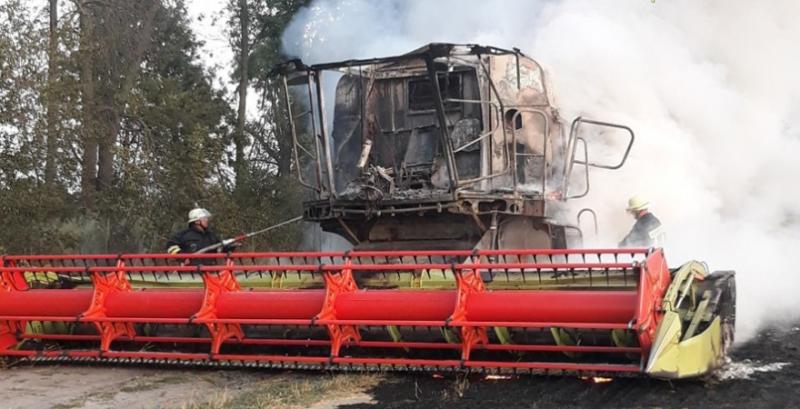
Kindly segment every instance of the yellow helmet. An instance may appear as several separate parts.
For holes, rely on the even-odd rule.
[[[631,211],[639,211],[647,209],[649,206],[649,202],[641,197],[637,195],[631,197],[628,201],[628,205],[626,210]]]

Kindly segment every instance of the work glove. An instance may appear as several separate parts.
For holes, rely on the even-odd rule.
[[[167,250],[168,253],[174,255],[174,254],[178,254],[181,250],[180,246],[176,245],[172,245],[174,246],[170,246]]]

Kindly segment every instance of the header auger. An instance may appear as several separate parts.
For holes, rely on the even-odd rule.
[[[625,163],[634,140],[634,131],[623,125],[579,118],[566,128],[553,105],[541,65],[518,51],[473,45],[431,44],[404,55],[308,66],[296,60],[277,67],[294,153],[294,171],[311,198],[303,203],[303,219],[347,240],[352,250],[331,252],[91,255],[57,256],[5,256],[0,267],[0,356],[28,360],[140,362],[333,369],[467,371],[643,375],[673,379],[705,375],[721,364],[734,336],[735,294],[733,272],[709,273],[703,263],[691,262],[669,270],[662,249],[583,249],[581,228],[564,219],[566,200],[585,196],[589,190],[589,168],[617,169]],[[616,158],[590,155],[593,139],[622,147]],[[335,80],[335,99],[324,98],[327,82]],[[595,214],[587,208],[577,214]]]

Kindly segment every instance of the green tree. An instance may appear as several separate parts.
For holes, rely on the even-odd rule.
[[[83,114],[84,145],[82,187],[85,205],[90,209],[94,209],[94,198],[96,193],[109,187],[113,180],[115,148],[123,114],[139,74],[142,58],[151,46],[156,15],[162,8],[161,2],[156,0],[145,0],[133,2],[122,0],[106,0],[101,2],[90,0],[75,0],[80,17],[81,53],[81,80],[83,84]]]
[[[200,64],[197,55],[199,45],[190,28],[183,1],[163,3],[154,15],[151,42],[159,46],[148,48],[142,55],[137,79],[130,87],[124,108],[120,110],[114,172],[108,192],[99,199],[105,217],[113,219],[109,245],[114,250],[160,250],[168,234],[182,223],[188,210],[197,202],[212,208],[231,199],[220,186],[219,169],[229,131],[224,119],[231,112],[221,92],[211,88],[211,76]]]
[[[214,210],[218,231],[231,234],[282,221],[298,214],[298,190],[292,176],[291,145],[277,124],[285,117],[275,109],[281,93],[264,75],[280,58],[279,38],[284,26],[303,2],[231,2],[231,6],[245,7],[231,19],[233,46],[238,55],[235,79],[242,83],[240,101],[228,102],[223,91],[212,88],[212,75],[198,59],[198,43],[190,27],[183,0],[78,0],[46,1],[0,0],[0,225],[0,252],[26,253],[51,252],[161,251],[167,236],[185,223],[185,214],[196,203]],[[287,229],[257,238],[247,245],[253,248],[292,249],[297,240],[297,230]],[[246,121],[246,92],[256,89],[261,116]]]
[[[285,117],[282,102],[282,88],[268,74],[275,64],[286,59],[281,50],[281,35],[294,14],[310,1],[273,0],[250,2],[230,0],[228,6],[229,15],[228,28],[230,44],[237,53],[233,78],[239,85],[239,127],[243,121],[242,84],[248,84],[258,95],[259,116],[243,123],[245,135],[236,142],[237,152],[232,165],[236,169],[241,154],[248,169],[236,171],[237,179],[240,174],[246,175],[246,183],[239,183],[234,210],[240,215],[241,224],[267,226],[298,215],[301,192],[293,176],[291,136],[286,132]],[[256,238],[251,245],[262,247],[292,249],[299,241],[299,227],[296,226],[276,231],[269,236]]]

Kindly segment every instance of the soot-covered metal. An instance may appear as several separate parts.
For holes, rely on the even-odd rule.
[[[556,248],[569,246],[568,241],[580,240],[581,232],[574,224],[552,218],[553,210],[570,197],[568,187],[574,165],[590,167],[586,142],[578,133],[581,119],[575,121],[569,136],[551,100],[542,66],[519,51],[473,45],[431,44],[400,56],[322,64],[308,66],[295,59],[276,68],[284,78],[287,113],[295,141],[296,167],[301,182],[314,194],[303,206],[306,220],[320,223],[324,230],[340,234],[361,249],[390,249]],[[583,145],[582,158],[576,159],[576,146]],[[588,171],[582,186],[588,190]],[[592,125],[610,125],[591,120]]]

